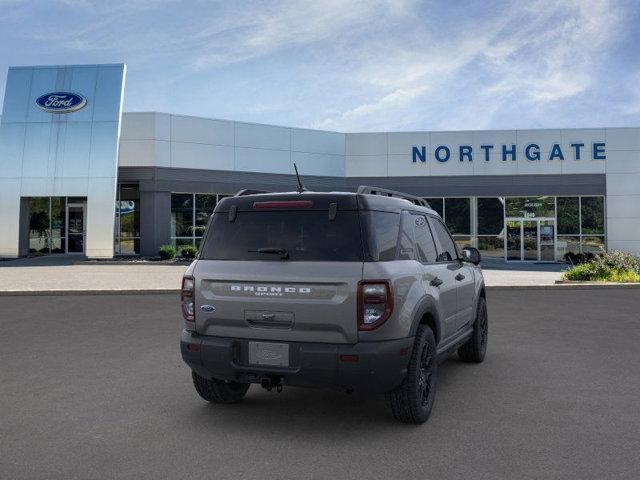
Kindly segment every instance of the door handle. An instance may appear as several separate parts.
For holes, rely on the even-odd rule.
[[[432,281],[431,279],[430,285],[435,287],[439,287],[443,282],[442,280],[437,277],[435,277]]]
[[[458,273],[455,277],[455,278],[457,281],[461,281],[466,278],[462,273]]]

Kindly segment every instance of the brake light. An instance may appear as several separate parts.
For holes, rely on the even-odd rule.
[[[390,317],[393,310],[393,297],[390,282],[387,280],[367,280],[359,282],[358,287],[358,329],[366,331],[376,329]]]
[[[181,296],[181,304],[182,312],[184,319],[188,322],[195,322],[195,313],[194,286],[195,282],[193,277],[189,277],[185,276],[182,281]]]
[[[285,208],[310,208],[314,205],[312,201],[295,200],[296,201],[273,201],[253,202],[253,209],[262,209]]]

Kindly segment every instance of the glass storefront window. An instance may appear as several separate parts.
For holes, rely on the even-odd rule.
[[[471,217],[470,198],[445,198],[445,219],[447,227],[452,235],[464,234],[469,235],[471,232]]]
[[[604,197],[581,197],[581,208],[582,230],[582,234],[604,234]]]
[[[500,198],[477,198],[477,231],[478,235],[498,235],[504,230],[504,200]]]
[[[557,258],[561,261],[567,253],[580,253],[580,236],[558,236],[556,244]]]
[[[174,246],[179,250],[181,246],[190,245],[194,245],[198,247],[206,228],[207,223],[217,204],[221,199],[230,195],[214,194],[172,193],[171,196],[171,240]]]
[[[81,205],[82,211],[86,211],[86,197],[34,197],[29,199],[29,251],[33,254],[50,254],[83,253],[84,247],[76,252],[67,248],[69,241],[67,219],[67,205],[73,202]],[[80,230],[76,234],[84,238],[85,231],[84,220],[76,227]]]
[[[114,253],[121,255],[135,255],[140,253],[140,195],[138,186],[122,184],[118,186],[115,216],[116,220],[114,234],[115,234]]]
[[[194,236],[199,239],[203,236],[206,226],[208,220],[216,206],[217,200],[215,194],[196,194],[195,199],[195,215]]]
[[[555,197],[542,196],[540,197],[516,197],[506,198],[505,203],[506,216],[509,217],[524,218],[555,217]]]
[[[429,204],[431,208],[435,211],[443,218],[443,211],[444,213],[443,206],[443,198],[425,198],[425,199]]]
[[[29,237],[29,248],[31,253],[49,253],[50,241],[50,199],[47,197],[43,198],[30,198],[30,214]]]
[[[595,254],[602,253],[605,251],[605,241],[604,236],[582,236],[582,253],[593,253]]]
[[[557,197],[557,210],[558,234],[563,235],[575,235],[580,233],[579,206],[579,197]]]
[[[66,203],[64,197],[51,197],[51,219],[52,237],[64,238],[66,234]],[[84,202],[86,200],[81,198],[80,203]]]
[[[184,238],[174,238],[173,241],[175,247],[180,251],[180,247],[193,245],[194,243],[193,237],[187,237],[189,238],[182,237]]]
[[[120,216],[120,227],[121,237],[132,238],[140,237],[139,226],[140,217],[139,200],[139,191],[137,186],[125,185],[121,185],[120,190],[119,210]]]
[[[453,235],[452,237],[455,243],[459,253],[462,252],[463,247],[467,247],[471,246],[472,238],[471,236],[470,236]]]
[[[504,239],[502,235],[494,236],[485,236],[479,235],[477,239],[478,250],[480,251],[482,257],[499,258],[504,258]]]
[[[191,237],[193,234],[193,194],[171,194],[171,237]]]

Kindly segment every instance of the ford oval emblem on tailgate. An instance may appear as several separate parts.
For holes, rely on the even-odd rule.
[[[207,312],[212,312],[216,310],[216,308],[212,305],[203,305],[200,307],[202,311]]]

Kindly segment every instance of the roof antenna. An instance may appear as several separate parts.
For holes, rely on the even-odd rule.
[[[295,173],[297,178],[298,186],[297,192],[300,193],[302,193],[306,191],[306,189],[303,184],[300,178],[297,167],[296,163],[292,164],[294,165]]]

